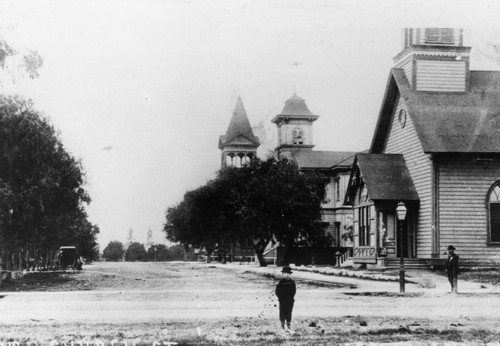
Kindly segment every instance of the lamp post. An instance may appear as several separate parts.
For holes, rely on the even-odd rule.
[[[404,249],[403,232],[403,227],[407,212],[407,208],[403,202],[399,202],[397,206],[396,211],[398,221],[400,244],[400,268],[399,277],[400,289],[400,293],[405,293],[405,283],[404,258],[404,254],[403,247]]]

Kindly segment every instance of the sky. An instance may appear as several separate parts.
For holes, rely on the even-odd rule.
[[[250,121],[262,143],[259,153],[262,157],[276,146],[276,129],[270,120],[282,110],[285,101],[295,93],[305,99],[309,109],[320,117],[314,125],[314,150],[363,151],[370,145],[393,57],[400,52],[402,27],[464,27],[464,44],[472,46],[471,69],[500,71],[500,1],[476,1],[314,0],[77,0],[50,1],[0,0],[0,37],[20,51],[34,49],[44,60],[37,79],[30,79],[8,64],[0,72],[0,93],[21,95],[33,100],[35,108],[46,116],[59,132],[66,149],[82,162],[86,175],[86,187],[93,201],[87,208],[90,221],[99,226],[101,251],[111,240],[126,242],[131,229],[135,240],[145,242],[149,228],[153,233],[153,240],[158,243],[165,241],[163,229],[166,209],[181,201],[185,192],[197,188],[213,178],[220,166],[219,136],[225,134],[238,96],[242,99]]]

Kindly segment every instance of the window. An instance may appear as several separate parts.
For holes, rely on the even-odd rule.
[[[340,202],[340,179],[336,179],[334,183],[335,183],[335,189],[336,201],[339,202]]]
[[[370,208],[371,207],[368,206],[364,207],[360,207],[358,211],[359,213],[359,245],[362,246],[369,246],[370,244]]]
[[[490,190],[487,202],[488,206],[489,226],[489,239],[490,243],[500,244],[500,182],[496,182]]]
[[[451,28],[429,28],[425,30],[425,41],[426,43],[437,44],[453,44],[454,40],[453,29]]]
[[[297,144],[302,145],[303,143],[303,131],[299,129],[297,129],[293,131],[293,144]]]

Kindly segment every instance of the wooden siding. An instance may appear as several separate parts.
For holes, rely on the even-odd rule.
[[[413,75],[413,56],[411,56],[409,57],[403,61],[398,62],[396,66],[394,67],[401,68],[405,71],[405,74],[409,82],[410,86],[412,85]]]
[[[416,90],[421,91],[439,91],[460,92],[464,92],[466,87],[466,61],[450,61],[428,60],[417,60],[416,71]]]
[[[386,146],[385,153],[401,153],[404,157],[409,171],[411,175],[420,199],[420,204],[418,216],[416,244],[417,248],[417,257],[426,258],[430,258],[432,251],[432,162],[429,155],[425,154],[411,120],[411,116],[408,115],[405,127],[400,126],[397,115],[401,109],[405,107],[404,102],[400,96],[396,110],[393,116],[392,125]]]
[[[466,259],[493,261],[500,261],[500,247],[487,245],[488,226],[486,198],[490,188],[500,177],[500,160],[480,162],[472,158],[447,158],[439,160],[439,222],[441,242],[441,255],[445,252],[448,245],[453,244],[456,248],[461,258]]]

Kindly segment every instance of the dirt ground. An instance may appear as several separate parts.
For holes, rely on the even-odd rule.
[[[0,288],[0,342],[8,346],[27,345],[170,345],[267,345],[400,344],[439,345],[500,343],[500,294],[429,295],[425,291],[409,293],[403,296],[386,292],[361,292],[350,282],[320,283],[296,278],[298,291],[294,310],[293,335],[285,335],[279,328],[277,302],[273,291],[279,277],[277,268],[258,274],[244,268],[224,267],[207,264],[169,262],[163,263],[98,263],[86,266],[82,272],[55,273],[51,272],[28,274],[22,279]]]

